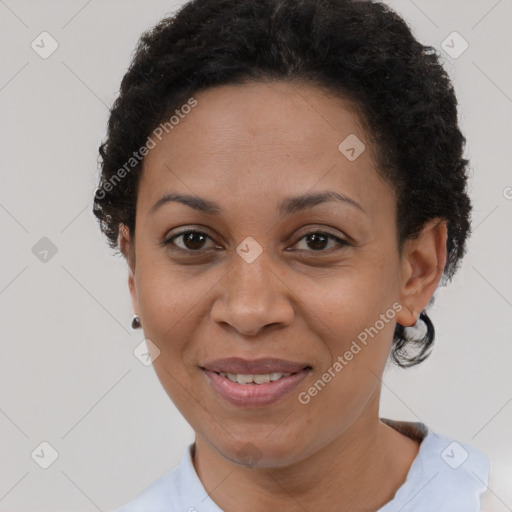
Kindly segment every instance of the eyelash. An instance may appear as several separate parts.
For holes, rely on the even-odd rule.
[[[333,250],[340,250],[351,245],[348,241],[342,239],[328,232],[320,230],[313,230],[306,233],[297,240],[294,245],[311,235],[315,234],[322,235],[337,242],[339,246],[335,248],[314,250],[306,250],[306,252],[317,253],[329,253]],[[193,250],[180,248],[173,243],[174,240],[186,234],[194,233],[204,235],[212,240],[212,238],[206,233],[202,231],[191,229],[187,229],[171,236],[163,240],[161,244],[162,246],[167,247],[173,244],[172,250],[174,250],[194,254],[192,253],[200,254],[203,249]]]

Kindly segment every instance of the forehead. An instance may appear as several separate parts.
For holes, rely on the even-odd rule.
[[[351,103],[315,87],[279,82],[223,86],[206,90],[193,96],[197,103],[156,145],[145,158],[140,190],[147,200],[155,202],[165,192],[181,192],[190,194],[222,196],[230,202],[248,196],[270,199],[275,196],[300,194],[311,190],[337,187],[340,193],[351,196],[361,203],[365,194],[371,202],[383,192],[377,188],[385,186],[376,170],[372,147],[362,129],[359,117]],[[356,153],[362,151],[356,159],[349,159],[343,151],[355,144]]]
[[[293,150],[296,157],[309,158],[328,149],[330,154],[337,153],[340,136],[358,133],[360,138],[365,138],[359,118],[352,103],[316,87],[276,81],[265,83],[250,83],[242,85],[226,85],[205,90],[194,96],[197,104],[189,114],[182,117],[177,125],[171,131],[175,143],[174,152],[183,151],[189,153],[192,148],[179,144],[183,138],[197,146],[201,143],[202,151],[208,151],[208,145],[216,154],[224,150],[227,154],[237,151],[265,150],[270,153],[285,148]],[[194,158],[194,154],[187,154],[189,160]]]

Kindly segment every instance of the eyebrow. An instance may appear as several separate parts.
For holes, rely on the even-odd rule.
[[[352,206],[364,212],[363,207],[355,200],[343,194],[331,190],[327,190],[317,193],[307,193],[299,196],[287,198],[280,203],[278,207],[278,211],[281,216],[290,215],[313,207],[320,204],[333,201],[338,201]],[[218,204],[210,200],[191,195],[175,193],[169,193],[161,197],[150,209],[149,214],[153,213],[166,203],[172,202],[176,202],[180,203],[207,214],[220,215],[223,210]]]

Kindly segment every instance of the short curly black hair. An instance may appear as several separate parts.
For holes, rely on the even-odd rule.
[[[130,66],[122,80],[119,95],[110,112],[107,137],[99,148],[101,173],[93,210],[112,248],[118,248],[120,226],[125,225],[134,237],[137,190],[143,159],[132,160],[155,128],[196,92],[215,86],[274,80],[288,81],[314,85],[351,100],[357,107],[363,125],[374,146],[380,174],[395,188],[397,196],[397,228],[400,250],[405,240],[418,236],[427,221],[436,217],[447,220],[447,261],[443,274],[444,284],[451,279],[465,253],[470,227],[471,202],[466,192],[468,161],[463,158],[465,139],[458,128],[457,102],[452,85],[435,49],[417,42],[405,21],[385,4],[368,0],[192,0],[141,36]],[[424,310],[420,316],[427,331],[414,337],[409,329],[397,323],[393,341],[392,360],[401,367],[414,366],[429,356],[434,339],[434,327]],[[133,168],[126,169],[129,160]]]

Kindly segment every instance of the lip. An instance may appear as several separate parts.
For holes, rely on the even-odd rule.
[[[212,361],[201,367],[208,379],[214,391],[229,403],[244,408],[258,407],[271,404],[276,402],[292,391],[305,379],[312,369],[307,363],[301,363],[269,358],[250,361],[239,358],[230,358]],[[227,378],[221,376],[217,372],[248,374],[283,373],[293,373],[291,375],[272,382],[261,384],[242,384],[233,382]]]

